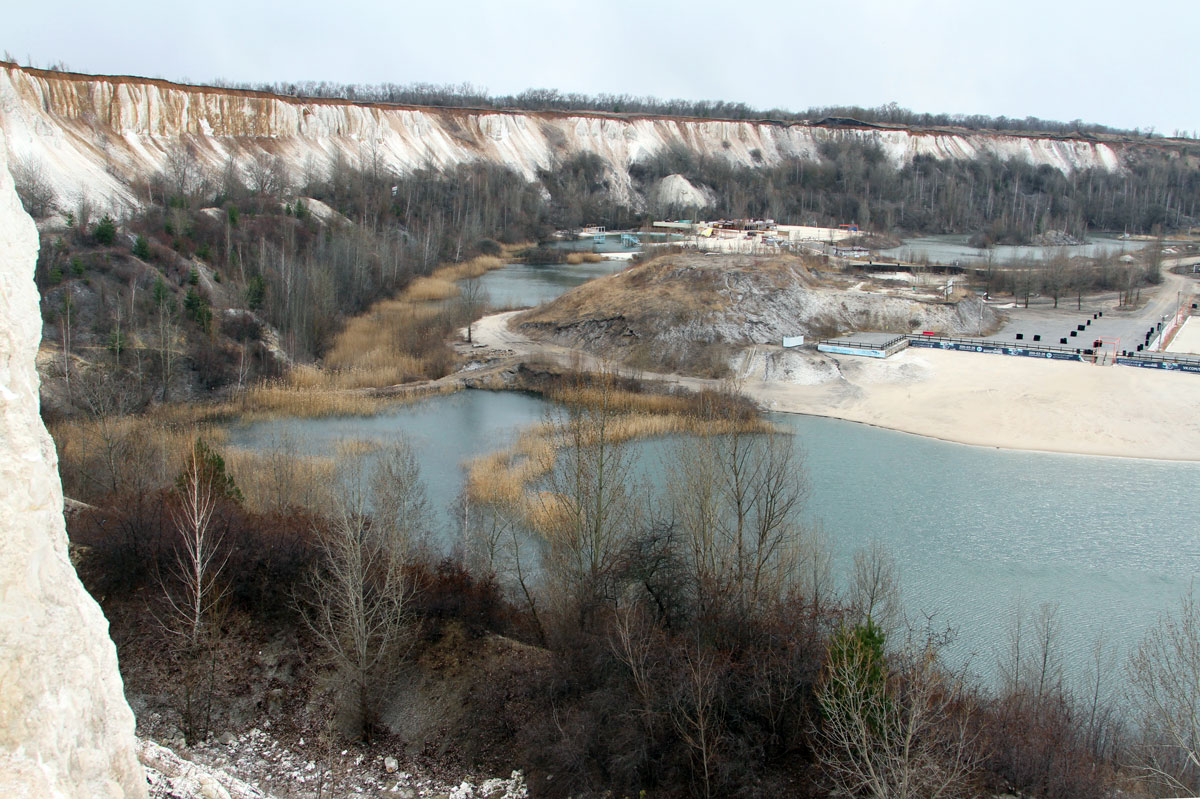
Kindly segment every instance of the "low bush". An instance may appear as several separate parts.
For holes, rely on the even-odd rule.
[[[543,245],[539,245],[521,252],[517,255],[523,258],[526,263],[533,265],[548,265],[565,263],[568,255],[566,250]]]

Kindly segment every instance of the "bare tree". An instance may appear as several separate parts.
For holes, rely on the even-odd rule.
[[[818,742],[818,755],[839,796],[869,796],[878,799],[929,799],[970,795],[971,779],[979,764],[964,682],[944,669],[932,644],[905,649],[895,655],[897,665],[888,664],[883,653],[884,638],[869,621],[855,629],[845,629],[833,640],[818,694],[821,715]]]
[[[460,282],[458,302],[460,310],[467,321],[467,342],[472,343],[472,327],[488,301],[487,293],[478,277],[471,277]]]
[[[802,598],[809,603],[815,616],[820,616],[822,608],[833,596],[832,557],[832,548],[828,537],[820,523],[805,529],[799,543],[798,572],[798,589]]]
[[[241,173],[233,156],[229,155],[221,171],[220,184],[221,192],[227,200],[235,200],[243,194],[245,187],[242,180]]]
[[[631,486],[632,455],[627,447],[616,439],[614,427],[619,412],[614,403],[615,389],[611,376],[603,375],[596,382],[595,404],[571,403],[556,430],[557,460],[547,479],[547,491],[542,493],[539,511],[545,546],[543,563],[563,620],[573,616],[580,628],[586,626],[597,608],[615,603],[619,589],[619,569],[624,552],[639,522],[640,511]]]
[[[681,739],[689,749],[696,764],[694,771],[698,775],[703,796],[707,799],[712,796],[716,779],[715,766],[721,749],[722,731],[722,714],[719,706],[721,665],[716,652],[696,642],[685,647],[682,658],[681,678],[671,704],[671,719]]]
[[[79,398],[93,423],[91,430],[94,434],[92,450],[99,452],[103,462],[103,470],[92,470],[88,477],[115,494],[126,488],[126,477],[144,466],[130,458],[134,430],[123,423],[123,417],[135,410],[140,403],[140,396],[126,375],[120,371],[108,372],[99,368],[91,368],[81,373],[77,380]]]
[[[1146,261],[1146,278],[1149,283],[1156,285],[1162,282],[1162,267],[1164,263],[1165,243],[1165,234],[1162,229],[1161,225],[1155,224],[1151,232],[1155,237],[1153,244],[1147,248]]]
[[[332,486],[328,485],[328,480],[321,479],[321,460],[303,455],[297,441],[286,433],[272,439],[271,444],[257,464],[255,469],[258,485],[257,497],[263,509],[269,512],[283,514],[296,507],[320,513],[331,506]]]
[[[464,549],[473,570],[494,576],[502,587],[528,610],[540,643],[546,645],[546,634],[541,613],[543,602],[539,598],[537,581],[537,534],[530,531],[522,518],[522,510],[513,504],[497,499],[484,503],[473,503],[468,496],[462,496],[458,505],[463,531]]]
[[[779,432],[749,433],[735,428],[723,435],[684,440],[677,449],[672,470],[671,485],[673,513],[681,529],[698,601],[702,608],[724,607],[746,613],[778,602],[797,586],[806,530],[798,518],[809,488],[792,438]],[[819,554],[812,552],[817,578],[821,570]]]
[[[170,383],[175,363],[179,332],[176,317],[176,308],[164,281],[159,277],[154,286],[156,350],[159,356],[159,365],[161,381],[161,402],[166,403],[169,399]]]
[[[344,731],[369,741],[378,720],[377,704],[387,687],[388,676],[411,645],[412,612],[410,604],[415,588],[405,569],[405,551],[394,548],[395,525],[373,523],[368,508],[367,478],[360,460],[345,466],[330,520],[316,531],[320,562],[309,577],[307,595],[302,604],[307,624],[338,675],[341,695],[341,720]],[[409,491],[419,491],[418,482],[408,484]]]
[[[220,628],[219,618],[227,592],[219,579],[227,558],[221,553],[221,536],[214,524],[214,513],[223,487],[214,473],[212,454],[199,439],[192,446],[177,484],[177,504],[171,512],[180,539],[171,573],[173,588],[164,585],[169,611],[162,623],[173,639],[173,651],[181,669],[182,711],[185,735],[189,741],[200,741],[208,734],[216,679],[216,662]]]
[[[1141,642],[1128,667],[1132,701],[1140,713],[1142,740],[1138,752],[1140,759],[1138,765],[1146,778],[1168,790],[1193,795],[1200,791],[1200,611],[1193,588],[1181,600],[1177,612],[1165,614]]]
[[[32,216],[39,219],[47,217],[54,212],[56,197],[53,185],[45,175],[41,163],[30,159],[18,159],[11,164],[11,171],[17,193],[26,211]]]
[[[1043,288],[1052,298],[1054,302],[1054,308],[1058,307],[1059,300],[1068,286],[1069,280],[1069,267],[1067,255],[1061,250],[1055,253],[1054,257],[1043,262],[1040,272],[1040,284]]]
[[[1033,621],[1034,643],[1035,647],[1032,660],[1028,661],[1030,669],[1026,682],[1034,698],[1040,702],[1052,697],[1060,696],[1063,692],[1063,671],[1061,649],[1059,645],[1060,629],[1057,603],[1043,603]]]
[[[72,344],[72,329],[74,302],[70,284],[64,286],[60,319],[60,327],[63,363],[63,377],[69,404],[73,404],[73,397],[71,376],[73,372],[73,361],[71,352]]]
[[[1111,682],[1115,669],[1113,650],[1103,635],[1099,635],[1093,645],[1089,666],[1084,676],[1083,690],[1080,696],[1081,704],[1087,716],[1085,732],[1085,742],[1088,750],[1094,758],[1111,761],[1123,743],[1121,716],[1113,697]]]
[[[1034,614],[1026,613],[1023,603],[1018,603],[1008,635],[1008,650],[997,664],[1003,678],[1006,693],[1020,702],[1026,699],[1036,707],[1051,700],[1063,699],[1064,695],[1062,656],[1060,645],[1060,625],[1057,603],[1043,603]]]
[[[1069,262],[1068,271],[1068,286],[1073,288],[1076,295],[1077,311],[1081,309],[1082,295],[1085,291],[1089,290],[1094,279],[1094,269],[1077,259]]]
[[[74,214],[74,222],[78,235],[83,236],[90,230],[92,217],[95,212],[95,208],[91,199],[86,192],[82,192],[78,197]]]
[[[173,196],[187,201],[199,187],[201,181],[200,170],[196,160],[195,147],[189,142],[178,140],[167,150],[162,173],[164,182]]]
[[[248,168],[248,176],[251,190],[258,196],[276,199],[287,191],[288,185],[288,178],[285,164],[280,156],[271,154],[264,151],[257,156],[250,164]]]
[[[170,597],[174,620],[173,631],[193,646],[202,638],[209,617],[223,595],[217,581],[225,561],[219,558],[220,536],[212,530],[212,524],[217,498],[211,477],[207,472],[203,445],[198,441],[189,452],[177,491],[179,506],[173,512],[173,518],[183,544],[176,555],[175,576],[182,587],[182,598]]]
[[[373,523],[393,558],[398,558],[403,562],[410,560],[416,548],[421,545],[431,520],[426,490],[420,476],[418,460],[411,447],[402,439],[398,439],[378,454],[369,481]]]
[[[860,619],[869,620],[886,634],[891,635],[899,628],[903,618],[898,575],[894,558],[880,541],[874,539],[869,547],[855,551],[850,590],[850,604]]]

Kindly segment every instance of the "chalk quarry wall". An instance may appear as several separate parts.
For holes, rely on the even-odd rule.
[[[0,797],[127,799],[147,796],[146,780],[136,755],[133,714],[125,700],[114,646],[107,634],[107,621],[78,579],[68,558],[61,486],[54,446],[39,416],[38,381],[34,359],[43,326],[33,276],[38,247],[36,226],[18,201],[5,159],[4,131],[0,130]]]
[[[218,173],[231,157],[243,169],[262,152],[282,155],[294,179],[343,159],[351,164],[372,163],[402,172],[426,165],[443,168],[478,160],[507,165],[528,178],[574,154],[595,153],[608,164],[611,190],[620,202],[639,203],[628,167],[674,145],[746,166],[771,165],[796,157],[818,160],[821,142],[854,137],[876,143],[896,165],[922,154],[946,159],[1021,158],[1067,172],[1084,168],[1121,169],[1121,144],[1041,136],[811,126],[806,124],[573,114],[415,108],[316,100],[176,84],[149,79],[78,75],[4,65],[0,67],[0,125],[7,133],[10,160],[39,166],[66,208],[86,194],[96,204],[118,207],[133,204],[128,182],[160,171],[170,148],[182,140],[193,146],[199,162]]]

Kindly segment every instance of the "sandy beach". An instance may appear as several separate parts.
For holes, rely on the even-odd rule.
[[[884,361],[837,355],[843,379],[809,386],[761,382],[747,383],[746,391],[770,410],[829,416],[960,443],[1014,449],[1176,460],[1200,460],[1200,375],[1134,368],[949,351],[908,349]]]
[[[1200,461],[1200,375],[1138,368],[912,348],[884,360],[811,353],[814,363],[834,361],[838,372],[830,379],[805,383],[752,380],[743,382],[743,390],[768,410],[838,418],[965,444],[1012,449],[1173,460]],[[520,355],[542,355],[563,363],[580,362],[581,355],[559,346],[538,344],[507,328],[512,312],[486,317],[475,326],[475,340]],[[695,388],[714,385],[711,381],[679,375],[641,375]],[[584,356],[581,362],[596,367],[596,359]]]

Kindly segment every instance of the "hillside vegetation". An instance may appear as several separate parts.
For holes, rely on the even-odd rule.
[[[216,87],[190,86],[142,78],[92,76],[0,65],[0,127],[35,214],[72,209],[84,198],[121,214],[144,202],[137,185],[185,157],[201,172],[235,177],[259,190],[281,183],[302,186],[352,168],[379,182],[431,171],[482,170],[508,186],[509,210],[526,217],[531,194],[559,228],[593,224],[624,226],[651,216],[763,216],[802,224],[857,223],[884,230],[985,233],[991,240],[1026,241],[1050,229],[1078,236],[1094,228],[1148,232],[1156,225],[1175,230],[1196,224],[1199,191],[1195,142],[1066,131],[1019,133],[1006,130],[1009,120],[958,120],[957,127],[921,126],[939,121],[906,115],[898,109],[875,109],[870,121],[837,114],[809,122],[637,114],[656,105],[616,100],[607,105],[634,113],[600,112],[605,103],[565,101],[584,110],[564,112],[553,91],[529,94],[529,110],[401,106],[368,101],[407,97],[403,92],[345,92],[361,101],[334,99],[322,88],[314,98]],[[659,185],[678,175],[700,190],[683,203]],[[678,114],[708,113],[702,108],[668,104],[659,108]],[[475,209],[463,207],[442,216],[448,226]]]

